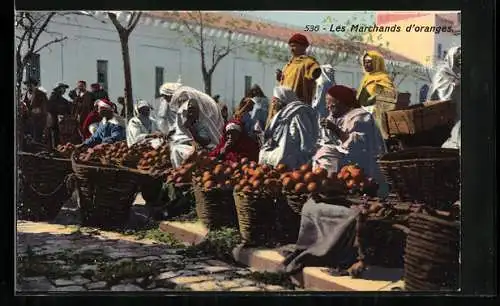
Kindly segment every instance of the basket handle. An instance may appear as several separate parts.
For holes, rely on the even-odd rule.
[[[63,186],[67,186],[66,187],[69,191],[71,187],[71,183],[74,182],[75,177],[73,173],[67,175],[61,183],[51,192],[47,193],[43,193],[37,190],[33,185],[34,184],[29,184],[30,189],[37,195],[41,197],[50,197],[57,193]],[[24,181],[28,181],[25,176],[21,173],[22,178]]]
[[[411,230],[406,226],[399,224],[393,224],[392,227],[399,230],[403,231],[405,234],[409,234]]]

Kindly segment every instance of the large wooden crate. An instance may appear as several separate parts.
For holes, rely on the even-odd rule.
[[[394,90],[388,89],[381,87],[377,87],[377,94],[375,98],[375,108],[373,114],[379,128],[384,139],[387,139],[389,136],[389,130],[387,120],[387,113],[396,109],[397,101],[397,94]]]
[[[387,120],[388,132],[391,135],[412,135],[427,131],[440,126],[446,126],[451,124],[455,121],[456,115],[456,109],[455,104],[451,101],[429,101],[422,104],[403,110],[394,110],[386,113]]]

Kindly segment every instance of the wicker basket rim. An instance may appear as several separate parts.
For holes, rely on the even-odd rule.
[[[141,175],[145,175],[146,174],[142,172],[137,169],[130,168],[122,166],[117,166],[95,165],[90,165],[79,162],[77,158],[75,156],[81,152],[78,149],[74,151],[73,152],[71,156],[71,161],[74,166],[78,168],[85,169],[94,169],[104,171],[128,172]]]
[[[419,158],[409,159],[389,160],[385,160],[379,159],[376,163],[383,164],[393,164],[400,163],[398,164],[405,163],[416,163],[433,162],[454,161],[459,160],[459,157],[438,157],[436,158]]]
[[[427,158],[432,159],[447,158],[452,157],[459,158],[459,150],[457,149],[444,148],[428,147],[418,147],[416,148],[412,148],[396,152],[392,152],[384,154],[378,159],[383,161],[388,159],[393,160],[402,156],[405,156],[409,154],[428,153],[435,153],[448,154],[448,156],[443,156],[429,157],[421,158],[423,159]],[[400,160],[410,160],[410,158],[406,158]],[[420,159],[418,158],[411,158],[412,159]]]
[[[425,221],[436,223],[445,226],[449,228],[455,228],[459,229],[460,227],[460,221],[454,220],[450,220],[442,219],[438,217],[426,214],[418,213],[413,213],[409,214],[409,219],[410,227],[412,222],[419,222],[416,220],[421,219]]]
[[[37,153],[23,152],[17,152],[17,155],[24,156],[29,156],[41,159],[49,160],[53,160],[60,161],[69,162],[71,161],[70,158],[51,157],[41,155],[37,155]]]

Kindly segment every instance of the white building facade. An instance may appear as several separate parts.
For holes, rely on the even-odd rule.
[[[54,84],[61,82],[67,83],[73,88],[78,80],[85,80],[88,85],[98,82],[103,84],[113,101],[124,94],[124,78],[121,48],[117,32],[105,13],[96,13],[95,17],[70,15],[55,17],[47,27],[52,36],[47,35],[40,38],[39,46],[56,37],[68,37],[63,42],[50,45],[39,53],[39,74],[41,86],[50,92]],[[204,87],[201,71],[200,52],[185,45],[178,30],[179,24],[144,16],[131,34],[129,44],[134,99],[145,99],[155,104],[159,86],[166,81],[175,82],[180,77],[183,84],[203,91]],[[216,68],[212,78],[212,95],[219,94],[221,100],[231,108],[237,105],[244,95],[246,89],[254,83],[261,86],[266,95],[270,96],[275,85],[275,70],[284,66],[285,62],[264,62],[246,49],[241,48],[225,57]],[[335,67],[337,83],[357,88],[363,73],[359,62],[354,58]],[[428,81],[417,76],[408,76],[398,87],[399,91],[411,93],[412,103],[418,100],[419,88]],[[228,33],[208,28],[209,39],[220,40],[224,45]],[[287,48],[286,42],[271,41],[267,43]],[[234,29],[235,38],[255,40],[255,37],[242,37]],[[312,53],[328,51],[315,48]],[[127,19],[125,14],[120,14],[119,20]]]

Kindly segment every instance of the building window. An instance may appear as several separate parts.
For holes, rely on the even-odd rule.
[[[41,83],[40,62],[40,55],[38,54],[32,54],[32,55],[29,59],[26,66],[26,78],[27,80],[31,78],[37,80],[40,85]]]
[[[438,42],[437,47],[437,58],[440,59],[442,58],[442,44],[439,44]]]
[[[155,97],[157,98],[160,96],[159,89],[162,85],[164,82],[164,68],[162,67],[155,67]]]
[[[97,60],[97,82],[102,85],[105,91],[108,91],[108,61],[106,60]]]
[[[245,82],[245,94],[246,96],[249,92],[251,87],[252,80],[252,77],[250,76],[245,76],[244,80]]]

